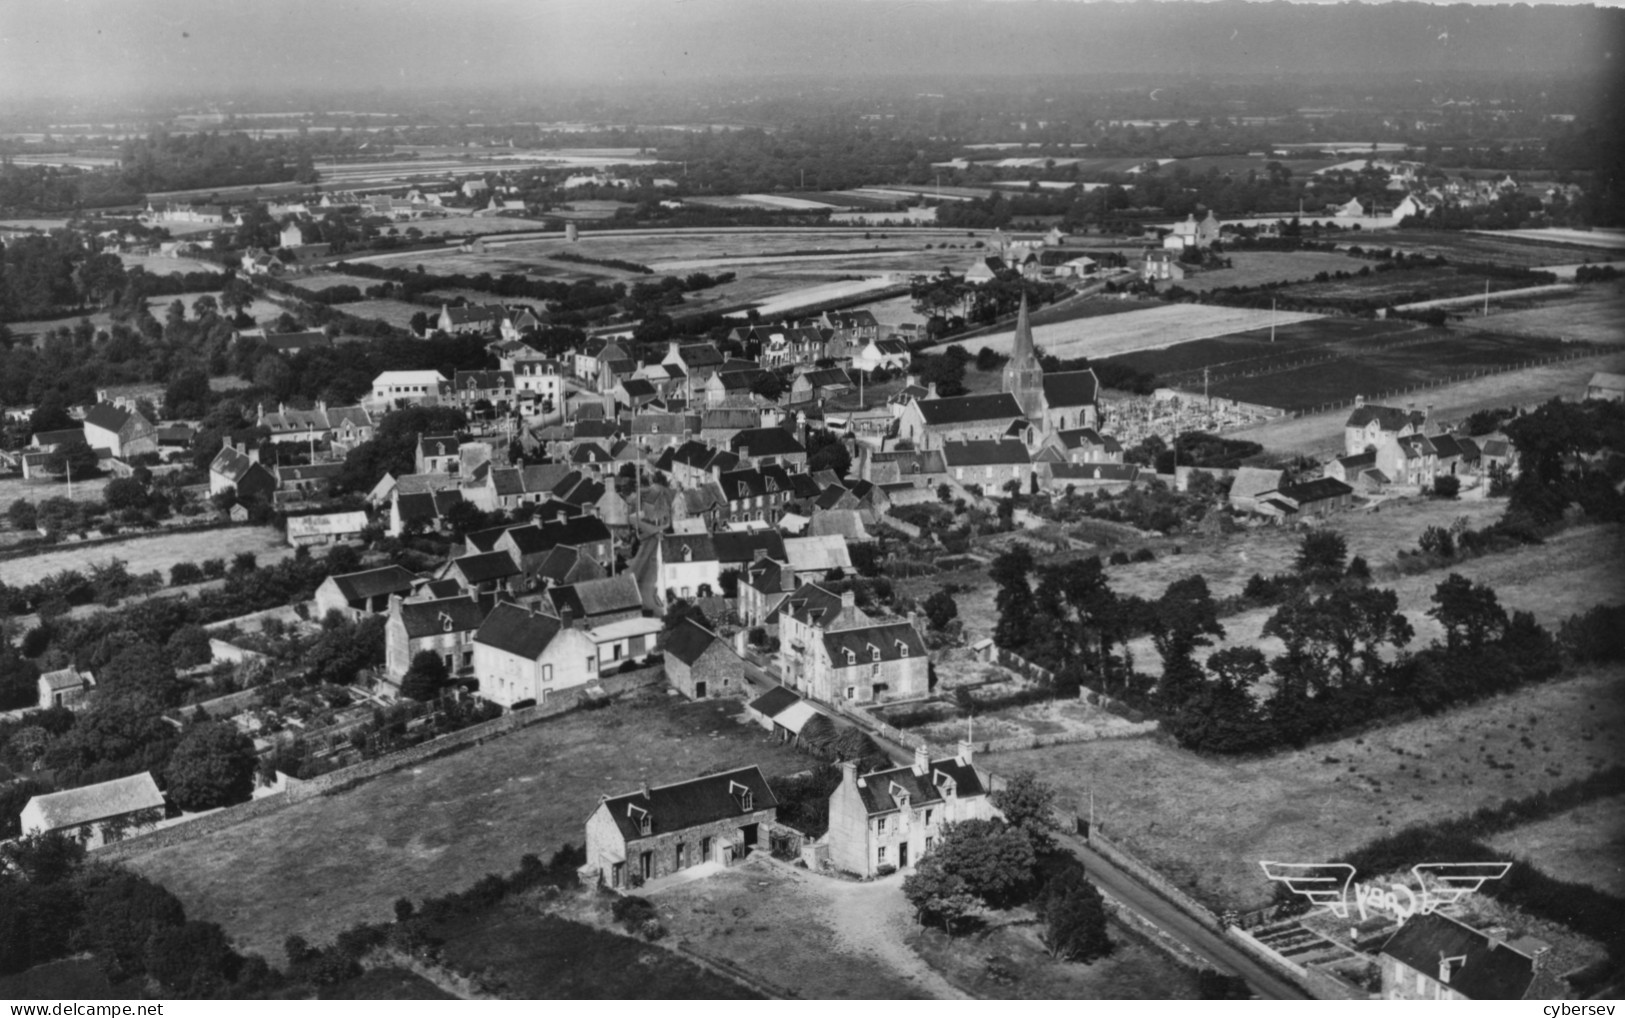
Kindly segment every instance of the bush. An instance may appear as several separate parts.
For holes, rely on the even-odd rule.
[[[1432,496],[1440,499],[1454,499],[1458,496],[1461,485],[1460,479],[1453,475],[1443,475],[1435,478],[1432,487]]]
[[[1120,550],[1111,553],[1108,560],[1110,565],[1117,566],[1130,564],[1132,560],[1128,552]]]
[[[1150,548],[1141,548],[1132,555],[1132,561],[1138,563],[1155,561],[1156,557]]]
[[[204,571],[197,564],[189,562],[181,562],[172,566],[170,572],[170,586],[181,586],[201,582],[205,577]]]
[[[222,559],[215,558],[206,560],[202,563],[201,568],[203,574],[206,578],[213,579],[219,578],[224,576],[226,571],[226,566]]]

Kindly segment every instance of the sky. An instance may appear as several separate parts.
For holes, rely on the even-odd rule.
[[[49,96],[126,97],[155,92],[223,95],[241,88],[339,90],[371,88],[724,79],[754,75],[1044,71],[1141,69],[1166,65],[1201,72],[1230,69],[1313,69],[1338,64],[1350,34],[1375,48],[1374,71],[1390,60],[1456,69],[1491,65],[1535,70],[1612,59],[1618,31],[1598,33],[1595,22],[1553,19],[1550,0],[1490,14],[1482,6],[1394,4],[1394,17],[1380,18],[1370,5],[1244,5],[1273,12],[1239,11],[1241,0],[1141,0],[1136,4],[1074,0],[328,0],[0,0],[0,98]],[[1310,25],[1313,9],[1356,19],[1357,28]]]

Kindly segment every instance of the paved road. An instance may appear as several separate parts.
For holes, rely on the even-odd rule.
[[[1062,834],[1056,839],[1083,863],[1092,881],[1124,905],[1177,939],[1188,948],[1205,959],[1217,970],[1241,976],[1258,996],[1272,999],[1298,1000],[1311,998],[1309,994],[1244,953],[1221,935],[1201,924],[1132,876],[1090,849],[1080,838]],[[913,749],[894,742],[871,730],[870,736],[900,764],[913,761]]]

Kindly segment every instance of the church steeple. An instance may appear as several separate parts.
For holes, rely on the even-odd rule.
[[[1032,334],[1026,297],[1023,293],[1016,326],[1011,357],[1003,371],[1004,390],[1013,395],[1027,419],[1042,428],[1044,418],[1043,371],[1038,361]]]

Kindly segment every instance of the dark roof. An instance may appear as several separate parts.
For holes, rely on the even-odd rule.
[[[630,841],[715,823],[757,811],[777,808],[777,801],[758,767],[752,766],[605,799],[601,805],[608,810],[624,839]],[[741,789],[750,792],[751,810],[745,810],[736,795]],[[649,835],[643,834],[637,818],[646,814],[650,820]]]
[[[413,573],[398,565],[389,566],[331,577],[341,594],[349,601],[358,601],[382,595],[399,593],[404,596],[410,593],[417,578]]]
[[[560,544],[551,550],[536,569],[535,574],[537,578],[549,580],[555,584],[562,585],[603,578],[604,570],[593,558],[581,554],[579,548]]]
[[[115,433],[121,430],[124,426],[134,415],[130,412],[110,404],[96,404],[87,411],[83,419],[85,424],[93,425]]]
[[[468,582],[476,584],[507,578],[518,574],[520,570],[509,553],[501,551],[492,551],[463,556],[453,560],[452,565],[456,567]]]
[[[927,656],[927,651],[916,629],[906,621],[900,621],[824,632],[823,640],[833,666],[837,668],[846,666],[845,652],[852,651],[856,664],[896,661],[907,657],[922,658]],[[873,655],[878,649],[879,657]]]
[[[836,618],[842,610],[843,604],[842,597],[814,583],[806,583],[799,587],[784,600],[772,615],[776,617],[781,612],[788,613],[799,622],[821,628]]]
[[[698,623],[688,616],[668,635],[664,648],[664,652],[689,665],[693,665],[718,638],[716,634]]]
[[[951,782],[955,789],[956,798],[982,794],[984,790],[980,776],[973,765],[951,757],[931,762],[926,774],[916,774],[911,765],[863,775],[859,791],[869,814],[886,813],[900,808],[893,793],[894,786],[908,797],[911,808],[944,800],[943,786]]]
[[[562,628],[560,620],[548,615],[532,611],[510,603],[500,603],[495,606],[480,626],[474,638],[478,642],[530,660],[538,658]]]
[[[1431,438],[1436,454],[1441,458],[1459,457],[1462,453],[1462,448],[1455,436],[1448,434],[1442,434]]]
[[[1050,408],[1093,405],[1097,401],[1098,391],[1098,379],[1091,368],[1079,371],[1050,373],[1043,375],[1043,388],[1046,401]]]
[[[1014,439],[959,441],[945,441],[942,448],[943,457],[947,467],[1027,464],[1031,461],[1025,443]]]
[[[1341,457],[1338,461],[1345,471],[1358,471],[1375,465],[1376,457],[1375,452],[1365,452],[1359,454]]]
[[[1139,468],[1133,464],[1099,463],[1082,464],[1059,463],[1050,465],[1051,477],[1055,479],[1112,482],[1132,482],[1137,479]]]
[[[645,378],[626,378],[619,383],[627,396],[635,398],[642,397],[654,397],[658,393],[652,382]]]
[[[692,344],[679,346],[678,353],[679,358],[688,369],[713,365],[720,365],[724,359],[720,351],[716,347],[709,344]]]
[[[606,525],[598,517],[578,516],[560,522],[555,520],[535,526],[510,528],[509,533],[514,544],[522,555],[540,554],[560,545],[577,546],[588,543],[611,541],[611,535]]]
[[[785,429],[777,427],[743,429],[729,439],[730,448],[736,452],[753,457],[790,455],[805,452],[805,448]]]
[[[927,426],[944,426],[990,420],[1004,420],[1021,418],[1023,414],[1013,395],[1006,393],[988,394],[917,400],[917,405]]]
[[[454,375],[453,388],[457,390],[479,390],[510,389],[514,388],[513,372],[505,370],[479,370],[473,371],[457,370]]]
[[[1292,485],[1283,485],[1278,489],[1279,493],[1300,504],[1309,503],[1353,494],[1353,488],[1347,484],[1334,478],[1321,478]]]
[[[774,531],[737,532],[726,531],[711,535],[711,541],[718,561],[724,564],[737,563],[747,563],[754,560],[756,549],[764,549],[768,557],[784,561],[788,559],[782,535]]]
[[[465,551],[470,550],[480,552],[488,552],[493,550],[500,539],[509,529],[514,529],[514,525],[510,524],[477,531],[468,532],[464,537]]]
[[[578,419],[575,423],[573,438],[578,441],[585,439],[605,439],[618,436],[623,433],[618,421],[601,418],[595,419]]]
[[[265,343],[273,349],[280,351],[297,351],[309,348],[322,348],[331,347],[331,340],[324,331],[314,330],[269,335],[265,337]]]
[[[721,475],[718,482],[726,496],[731,499],[740,499],[763,496],[768,492],[761,471],[747,469],[727,472]]]
[[[587,580],[573,584],[553,587],[546,592],[560,616],[566,609],[576,619],[589,619],[608,614],[630,611],[641,613],[642,602],[641,595],[631,574],[623,572],[617,576]]]
[[[460,440],[455,436],[419,436],[418,449],[423,455],[439,457],[458,455],[460,448]]]
[[[403,522],[418,520],[434,520],[438,515],[436,501],[430,492],[409,494],[398,494],[396,501],[397,510]]]
[[[453,597],[429,601],[403,602],[400,607],[402,619],[409,637],[416,638],[447,633],[472,631],[478,629],[493,607],[494,599],[489,597],[476,598],[461,595]]]
[[[799,696],[784,686],[780,685],[772,688],[748,704],[749,708],[769,718],[773,717],[802,700]]]
[[[1457,437],[1456,441],[1459,448],[1461,457],[1465,460],[1472,461],[1480,458],[1481,452],[1479,445],[1474,439],[1467,437]]]
[[[32,434],[32,441],[36,446],[43,447],[50,445],[56,445],[76,443],[82,443],[86,440],[82,426],[77,428],[39,432]]]
[[[1409,423],[1419,426],[1425,422],[1426,414],[1416,411],[1407,411],[1403,409],[1372,404],[1368,404],[1353,409],[1347,421],[1346,427],[1363,428],[1373,420],[1377,421],[1384,431],[1399,431]]]
[[[1429,913],[1410,917],[1388,940],[1380,952],[1433,979],[1439,978],[1441,959],[1464,959],[1454,966],[1446,985],[1470,999],[1481,1000],[1521,1000],[1533,981],[1535,973],[1534,961],[1526,955],[1442,914]]]

